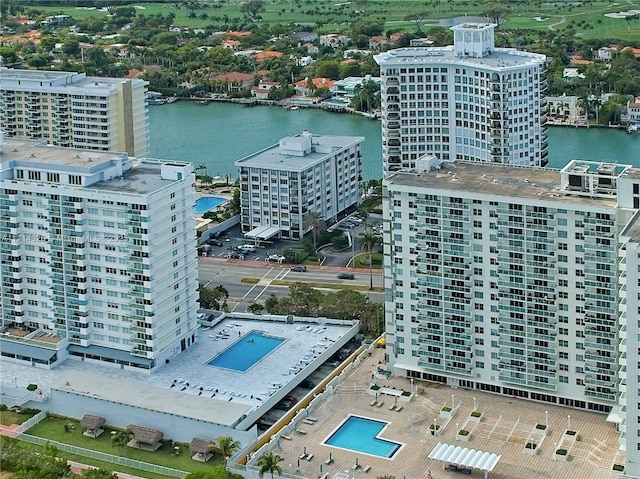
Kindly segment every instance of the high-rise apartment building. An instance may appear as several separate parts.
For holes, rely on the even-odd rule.
[[[52,145],[94,150],[126,152],[129,156],[142,157],[148,154],[149,145],[147,113],[145,103],[145,81],[136,79],[89,77],[82,73],[9,69],[0,67],[0,130],[5,131],[5,136],[23,139],[43,140]]]
[[[301,239],[305,233],[304,216],[311,211],[319,213],[323,219],[334,221],[346,212],[353,211],[359,203],[362,165],[361,150],[362,137],[313,135],[305,130],[301,135],[281,139],[279,143],[235,162],[240,171],[240,182],[241,220],[242,230],[247,236],[259,239],[266,239],[276,235],[282,238]]]
[[[396,173],[384,180],[385,250],[384,278],[387,294],[385,304],[388,362],[395,372],[422,379],[577,408],[612,413],[626,430],[627,451],[638,451],[638,307],[637,288],[639,259],[637,219],[640,205],[640,169],[622,165],[572,160],[562,171],[469,162],[441,162],[435,157],[409,170]]]
[[[547,162],[546,104],[544,99],[546,59],[545,55],[494,47],[494,24],[467,23],[452,27],[455,45],[444,47],[417,47],[396,49],[374,56],[381,69],[383,168],[384,177],[391,172],[413,167],[417,159],[425,155],[434,155],[443,160],[462,160],[499,163],[523,166],[545,166]]]
[[[4,141],[0,162],[0,252],[1,266],[0,305],[2,357],[50,367],[69,356],[145,369],[157,367],[194,343],[197,325],[197,265],[194,211],[194,176],[192,164],[145,159],[133,161],[125,154],[55,147],[37,141],[10,139]]]

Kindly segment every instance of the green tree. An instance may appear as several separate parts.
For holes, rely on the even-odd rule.
[[[92,468],[87,468],[80,473],[77,477],[84,479],[118,479],[118,475],[109,470],[100,468],[96,469]]]
[[[265,2],[262,0],[247,0],[241,6],[240,10],[248,14],[252,20],[258,20],[261,12],[265,11]]]
[[[257,462],[259,469],[259,475],[262,479],[265,473],[270,473],[272,479],[273,479],[275,473],[281,476],[282,469],[279,463],[283,461],[282,457],[270,451],[265,453],[259,457]]]
[[[259,303],[252,303],[247,307],[247,311],[252,314],[260,315],[265,310],[265,306]]]
[[[426,10],[415,12],[408,14],[405,18],[405,20],[414,22],[416,28],[415,32],[422,35],[422,26],[429,16],[430,12]]]
[[[200,306],[205,309],[211,309],[223,311],[228,308],[227,301],[229,297],[229,293],[227,289],[224,285],[218,285],[213,288],[207,288],[201,283],[198,288]]]
[[[373,234],[369,231],[365,231],[359,235],[359,242],[360,248],[365,250],[368,254],[369,271],[370,281],[369,290],[373,290],[372,262],[373,248],[374,250],[375,246],[381,242],[381,238],[378,236]]]
[[[130,440],[131,433],[127,430],[123,431],[119,431],[112,435],[110,441],[112,447],[118,449],[121,456],[125,456],[126,454],[127,445]]]
[[[313,248],[315,253],[317,247],[317,237],[319,233],[319,230],[323,230],[327,227],[324,219],[320,213],[316,211],[310,211],[303,217],[303,227],[305,231],[312,230],[313,236]]]
[[[230,436],[221,436],[216,439],[216,442],[210,446],[213,451],[218,453],[223,456],[225,465],[230,457],[237,451],[240,449],[241,445],[240,441],[235,440]]]

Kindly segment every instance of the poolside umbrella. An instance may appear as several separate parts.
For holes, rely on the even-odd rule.
[[[303,452],[306,456],[307,450],[305,445]]]
[[[359,465],[358,461],[358,457],[356,457],[355,460],[355,465],[358,466]]]
[[[330,451],[329,455],[329,459],[332,460],[332,454]]]
[[[323,466],[324,465],[320,464],[320,474],[322,474],[323,470]]]
[[[297,466],[299,469],[300,465],[300,460],[298,457],[297,462]]]

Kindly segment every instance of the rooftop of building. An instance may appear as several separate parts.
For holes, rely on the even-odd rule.
[[[617,203],[615,195],[604,198],[594,198],[572,194],[561,189],[561,181],[560,170],[548,168],[522,167],[476,162],[442,162],[435,170],[422,172],[414,171],[401,171],[387,178],[387,184],[411,187],[428,188],[455,192],[476,193],[487,195],[548,201],[561,203],[588,204],[600,205],[608,207],[615,207]]]
[[[93,77],[87,76],[83,73],[71,72],[16,69],[2,67],[0,78],[0,89],[8,88],[19,90],[29,91],[33,89],[34,85],[44,88],[61,88],[65,90],[82,89],[103,91],[114,88],[117,85],[131,81],[134,84],[147,84],[143,80],[137,79],[106,77]]]
[[[36,169],[47,172],[55,172],[79,175],[95,175],[99,174],[108,175],[108,179],[91,184],[85,187],[90,189],[143,195],[152,193],[176,181],[172,179],[162,179],[162,164],[182,167],[190,163],[164,160],[146,159],[132,160],[125,153],[90,150],[52,146],[37,140],[4,139],[3,153],[0,157],[0,171],[13,168],[21,168]],[[110,168],[122,162],[121,168]],[[114,171],[122,171],[122,174],[114,176]],[[74,185],[66,185],[71,189]]]
[[[263,150],[236,161],[236,166],[252,168],[265,168],[286,171],[301,172],[333,155],[333,151],[344,149],[353,146],[364,141],[364,137],[345,136],[311,135],[313,150],[303,156],[299,156],[285,153],[281,150],[280,144],[273,145]],[[293,137],[288,137],[281,139],[287,143],[291,143],[303,138],[301,134]],[[329,152],[319,152],[319,150]]]
[[[630,238],[633,242],[640,242],[640,211],[636,211],[636,212],[630,221],[626,225],[624,229],[619,236]]]
[[[61,147],[49,145],[44,141],[9,138],[4,138],[3,153],[0,157],[3,167],[14,165],[50,165],[48,169],[57,168],[73,167],[79,171],[83,169],[88,172],[106,162],[110,162],[121,157],[123,153]]]
[[[11,398],[13,390],[22,392],[30,382],[36,384],[44,390],[53,387],[81,392],[107,400],[116,401],[185,416],[197,414],[219,424],[233,424],[244,414],[257,408],[279,388],[290,388],[311,372],[303,369],[316,358],[321,357],[330,346],[353,332],[351,322],[326,324],[297,322],[290,324],[282,322],[222,317],[222,321],[212,327],[202,327],[199,331],[199,339],[194,345],[150,373],[101,365],[72,359],[68,359],[54,369],[48,370],[15,363],[0,358],[0,366],[4,378],[15,378],[14,383],[0,382],[0,391]],[[250,332],[261,332],[284,340],[281,345],[267,354],[246,371],[242,371],[209,365],[213,359],[244,341]],[[242,344],[233,355],[241,354]],[[83,379],[88,376],[95,378],[87,382]]]
[[[469,56],[456,56],[454,49],[454,45],[442,47],[408,47],[391,50],[375,56],[375,60],[379,65],[390,66],[440,65],[445,64],[466,65],[477,68],[496,69],[507,69],[542,64],[545,59],[545,55],[527,52],[509,48],[494,48],[490,53],[478,58]]]

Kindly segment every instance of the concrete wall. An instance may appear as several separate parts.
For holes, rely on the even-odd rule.
[[[202,242],[206,241],[211,238],[212,235],[218,232],[223,232],[236,225],[240,224],[240,215],[236,215],[216,225],[205,231],[201,235],[201,240]]]
[[[133,424],[152,428],[163,432],[166,439],[183,442],[188,442],[195,437],[199,437],[213,440],[219,437],[228,435],[241,442],[244,447],[257,439],[257,428],[255,427],[248,431],[241,431],[224,426],[208,422],[133,406],[70,393],[52,388],[50,392],[50,399],[39,407],[56,414],[79,419],[86,414],[92,414],[104,417],[107,421],[107,425],[119,428],[125,428],[129,425]],[[157,401],[162,401],[163,397],[159,397]]]

